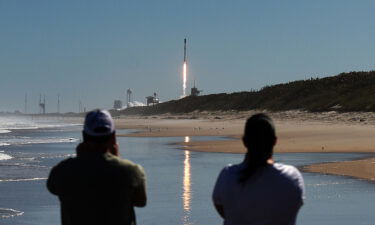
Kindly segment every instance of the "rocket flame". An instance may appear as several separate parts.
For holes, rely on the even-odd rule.
[[[183,65],[183,88],[182,86],[183,90],[183,94],[182,97],[185,97],[186,95],[186,89],[187,85],[186,87],[187,77],[187,65],[186,60]]]

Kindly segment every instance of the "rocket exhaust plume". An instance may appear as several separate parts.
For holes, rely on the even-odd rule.
[[[183,67],[183,97],[187,96],[186,95],[186,90],[187,74],[187,64],[188,63],[184,62]]]
[[[183,71],[183,87],[182,85],[183,91],[182,98],[186,96],[186,90],[187,86],[186,88],[187,76],[187,68],[186,51],[186,37],[184,40],[184,54]]]

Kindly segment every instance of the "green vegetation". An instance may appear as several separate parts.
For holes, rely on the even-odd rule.
[[[135,107],[124,110],[120,114],[136,114],[147,115],[169,113],[187,113],[195,111],[227,111],[231,110],[240,111],[257,109],[262,110],[264,109],[273,111],[292,110],[321,111],[375,111],[375,70],[368,72],[358,72],[342,73],[335,76],[323,78],[314,78],[269,86],[267,86],[258,91],[244,92],[240,92],[228,94],[224,93],[207,95],[195,97],[190,96],[179,100],[174,100],[148,107]]]

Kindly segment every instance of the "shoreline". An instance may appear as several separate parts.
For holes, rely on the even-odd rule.
[[[372,168],[375,161],[375,154],[371,154],[370,157],[365,157],[362,159],[353,160],[337,162],[333,162],[314,164],[303,166],[301,170],[306,172],[319,173],[331,175],[351,177],[351,178],[365,180],[370,182],[375,183],[374,172]],[[357,171],[362,172],[359,176]],[[363,154],[370,154],[368,153],[360,153]]]
[[[375,113],[348,113],[344,114],[332,112],[322,113],[311,113],[295,111],[268,113],[274,121],[278,138],[274,153],[312,153],[316,152],[323,153],[366,153],[371,155],[367,159],[307,165],[303,167],[303,171],[354,177],[374,182],[375,178]],[[192,114],[175,116],[163,115],[148,117],[128,117],[115,120],[117,128],[138,130],[136,133],[117,136],[142,137],[213,136],[229,137],[229,140],[197,141],[172,143],[181,146],[180,149],[192,151],[232,153],[245,153],[246,149],[242,146],[241,139],[246,117],[257,112],[253,111],[237,113],[230,113]]]

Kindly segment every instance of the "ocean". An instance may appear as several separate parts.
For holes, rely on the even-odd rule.
[[[222,224],[222,220],[215,211],[211,201],[212,188],[219,172],[227,164],[240,163],[244,155],[236,154],[191,152],[180,149],[170,143],[198,140],[204,140],[223,139],[225,137],[172,137],[154,138],[118,137],[121,156],[143,165],[147,174],[148,205],[144,208],[136,208],[138,224],[194,225],[207,224]],[[54,225],[60,224],[59,203],[57,197],[49,193],[46,188],[46,179],[51,168],[60,161],[68,157],[74,157],[75,147],[80,142],[82,126],[61,121],[15,117],[0,117],[0,224],[9,225],[39,225],[43,224]],[[348,225],[361,224],[374,225],[375,215],[373,211],[375,196],[375,184],[367,181],[340,176],[335,176],[313,173],[303,173],[306,186],[306,196],[305,203],[298,216],[297,224],[309,225],[316,224]],[[276,161],[299,166],[315,163],[347,160],[365,157],[364,154],[291,153],[290,153],[275,154]],[[133,131],[119,130],[120,134]]]

